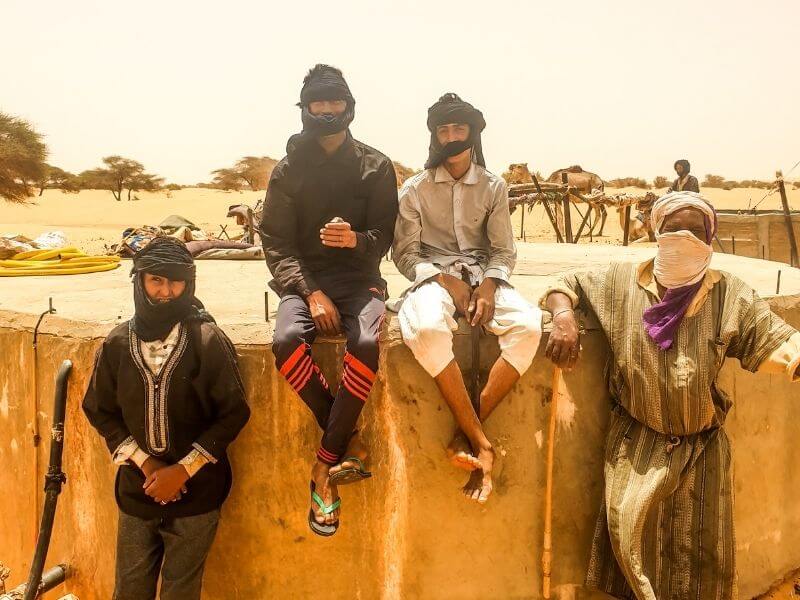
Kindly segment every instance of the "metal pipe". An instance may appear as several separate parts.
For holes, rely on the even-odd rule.
[[[72,367],[71,361],[66,360],[61,363],[56,379],[51,433],[50,460],[47,474],[45,478],[45,497],[38,539],[23,600],[34,600],[38,594],[39,586],[43,582],[42,575],[50,543],[58,499],[62,486],[66,481],[66,477],[62,470],[62,461],[67,391],[67,383]]]
[[[69,573],[68,565],[64,564],[59,564],[50,569],[42,575],[41,582],[34,597],[45,593],[64,583]],[[21,600],[28,589],[28,583],[23,583],[7,593],[0,594],[0,600]]]
[[[31,412],[32,434],[33,460],[33,471],[34,475],[33,484],[33,493],[32,495],[34,510],[32,514],[33,521],[32,526],[33,533],[32,537],[35,541],[39,534],[38,521],[36,518],[36,511],[39,505],[39,489],[38,485],[39,467],[39,456],[38,447],[41,439],[39,428],[39,420],[38,415],[39,411],[38,388],[38,340],[39,328],[45,316],[56,312],[53,306],[53,299],[49,296],[48,303],[48,309],[40,314],[34,329],[32,345],[33,349],[32,380],[32,403]]]

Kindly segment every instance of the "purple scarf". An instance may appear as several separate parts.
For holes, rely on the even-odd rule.
[[[667,289],[662,300],[644,311],[643,316],[644,327],[650,337],[657,343],[661,350],[668,350],[672,346],[676,332],[686,313],[693,299],[704,282],[702,278],[697,283],[674,289]]]
[[[704,278],[696,283],[673,289],[667,289],[662,300],[644,311],[643,316],[643,322],[646,331],[653,341],[657,343],[660,349],[665,351],[671,348],[678,328],[684,317],[692,301],[702,285]],[[706,235],[706,243],[710,243],[717,228],[717,220],[715,213],[713,227],[707,216],[705,217]]]

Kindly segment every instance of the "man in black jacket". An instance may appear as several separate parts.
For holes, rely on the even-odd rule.
[[[226,450],[248,420],[249,412],[233,346],[195,296],[195,269],[191,255],[180,240],[160,236],[135,255],[133,268],[135,313],[132,319],[114,328],[100,347],[82,407],[90,422],[103,437],[118,468],[114,493],[120,510],[114,600],[155,600],[157,581],[161,576],[160,600],[199,600],[205,561],[217,529],[220,509],[230,490],[232,477]]]
[[[378,364],[378,339],[385,310],[386,285],[380,274],[380,261],[391,246],[397,210],[397,184],[392,162],[380,152],[352,138],[348,128],[353,119],[355,101],[340,70],[326,65],[316,65],[304,79],[299,105],[302,110],[303,131],[289,139],[286,156],[275,168],[270,179],[260,230],[268,267],[274,278],[270,284],[280,297],[273,347],[278,369],[313,412],[323,434],[311,476],[312,499],[308,525],[319,535],[332,535],[338,527],[338,484],[356,481],[369,476],[362,463],[367,456],[354,428],[373,384]],[[318,333],[331,336],[342,332],[346,338],[343,377],[337,391],[333,394],[312,357],[310,347]]]

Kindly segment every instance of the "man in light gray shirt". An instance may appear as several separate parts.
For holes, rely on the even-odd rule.
[[[486,170],[480,135],[485,125],[482,113],[452,93],[443,95],[429,110],[427,124],[432,136],[425,170],[406,181],[401,191],[393,250],[394,263],[413,284],[404,294],[398,315],[403,339],[423,368],[432,376],[453,413],[459,428],[447,451],[454,465],[472,472],[463,492],[469,498],[484,504],[491,493],[494,451],[481,425],[532,363],[541,335],[541,311],[526,301],[509,283],[516,256],[505,181]],[[498,336],[501,352],[480,395],[480,415],[473,409],[451,347],[458,315]]]

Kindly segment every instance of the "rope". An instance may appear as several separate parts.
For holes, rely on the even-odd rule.
[[[120,258],[116,256],[90,256],[73,247],[63,248],[34,250],[17,254],[10,259],[0,261],[0,277],[7,276],[33,276],[66,275],[100,272],[115,269],[120,265]]]

